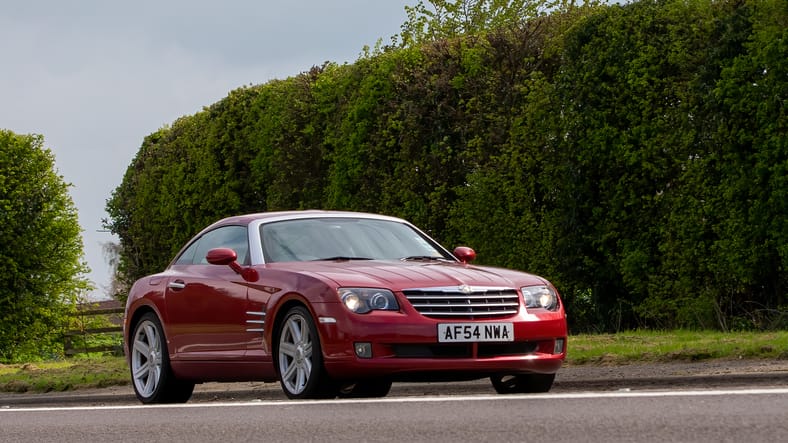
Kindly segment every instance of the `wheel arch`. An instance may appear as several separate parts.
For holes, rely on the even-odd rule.
[[[130,351],[132,336],[138,323],[143,316],[148,313],[154,313],[161,323],[161,317],[157,311],[152,306],[143,304],[136,308],[131,315],[131,318],[127,322],[127,327],[124,333],[124,339],[126,343],[127,353]],[[162,323],[162,330],[164,327]],[[162,332],[166,334],[167,331]]]

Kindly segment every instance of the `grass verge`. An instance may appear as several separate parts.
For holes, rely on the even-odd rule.
[[[695,361],[714,359],[788,359],[788,331],[766,332],[734,332],[728,333],[704,331],[673,331],[665,332],[642,331],[611,334],[569,336],[567,362],[577,365],[586,364],[616,364],[662,362]]]
[[[727,333],[703,331],[670,331],[666,332],[637,331],[612,334],[588,335],[574,335],[569,337],[567,363],[574,365],[615,365],[619,364],[694,361],[717,359],[788,359],[788,331],[762,333],[752,332]],[[64,391],[122,385],[128,385],[130,381],[129,371],[124,358],[115,356],[80,357],[63,360],[22,364],[0,365],[0,392],[43,392]]]
[[[21,393],[28,392],[47,392],[68,391],[77,389],[98,388],[117,385],[125,385],[130,383],[129,371],[124,358],[115,356],[102,356],[86,358],[79,357],[63,360],[18,364],[0,364],[0,391]]]

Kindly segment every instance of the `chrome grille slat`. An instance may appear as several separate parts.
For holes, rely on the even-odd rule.
[[[502,307],[515,308],[515,312],[517,312],[517,303],[445,303],[438,305],[430,303],[413,303],[413,307],[417,309],[428,309],[436,307],[443,308],[497,308]]]
[[[422,315],[433,318],[497,318],[514,315],[519,311],[520,302],[519,295],[515,289],[504,288],[466,287],[451,287],[412,289],[402,291],[405,296],[414,308]]]
[[[439,308],[454,307],[460,308],[479,307],[516,307],[518,303],[448,303],[437,305],[429,303],[424,304],[420,303],[413,303],[412,305],[417,309],[424,308],[441,307]]]
[[[438,293],[437,292],[433,295],[408,295],[408,300],[429,300],[438,297],[449,299],[453,298],[467,300],[486,300],[492,297],[488,295],[482,295],[474,294],[470,295],[458,294],[454,294],[442,292]],[[516,301],[518,295],[515,294],[511,295],[499,295],[491,298],[511,299]]]
[[[516,313],[516,310],[510,310],[506,311],[489,311],[482,313],[477,313],[473,314],[468,312],[463,312],[459,311],[455,312],[428,312],[430,311],[422,312],[420,311],[421,314],[430,317],[440,318],[459,317],[487,318],[491,318],[511,315]]]

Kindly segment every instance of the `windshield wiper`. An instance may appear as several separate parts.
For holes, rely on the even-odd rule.
[[[429,256],[423,255],[425,256],[412,256],[404,257],[399,260],[403,261],[450,261],[445,258],[441,256]]]
[[[312,260],[313,261],[340,261],[361,260],[372,260],[372,258],[366,257],[343,256],[334,256],[332,257],[320,258]]]

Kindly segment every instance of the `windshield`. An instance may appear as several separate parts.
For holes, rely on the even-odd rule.
[[[314,218],[274,222],[261,225],[260,230],[265,261],[268,263],[290,261],[335,260],[339,259],[352,260],[359,259],[390,260],[414,258],[454,259],[430,240],[406,224],[391,221],[359,218]]]

